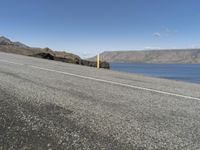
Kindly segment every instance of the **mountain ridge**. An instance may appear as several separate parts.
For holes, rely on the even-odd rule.
[[[200,64],[200,48],[192,49],[173,49],[151,50],[153,49],[149,50],[131,51],[132,50],[124,51],[105,51],[99,55],[102,61],[112,62],[127,63],[151,63],[170,64],[197,64],[195,63]],[[88,60],[95,60],[95,57],[91,57],[93,58],[89,58]]]

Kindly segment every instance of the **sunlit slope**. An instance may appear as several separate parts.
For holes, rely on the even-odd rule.
[[[119,62],[138,63],[153,63],[172,64],[176,63],[180,64],[189,63],[195,64],[196,63],[200,63],[200,49],[176,49],[172,50],[156,50],[136,51],[106,51],[101,54],[101,60],[111,62]],[[92,58],[88,59],[90,60],[94,60],[96,58],[94,57]]]

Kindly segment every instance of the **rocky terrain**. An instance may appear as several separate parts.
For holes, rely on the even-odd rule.
[[[100,56],[102,61],[115,62],[136,63],[150,63],[169,64],[199,64],[200,62],[200,49],[173,49],[169,50],[156,50],[136,51],[109,51],[103,52]],[[94,57],[89,59],[87,60],[93,60],[96,58]]]
[[[18,54],[29,56],[53,60],[60,61],[68,63],[78,64],[87,66],[96,67],[96,61],[90,61],[81,59],[80,57],[74,54],[65,52],[66,51],[54,51],[48,48],[33,48],[26,45],[20,42],[14,42],[7,38],[2,36],[1,38],[0,36],[0,52],[4,52]],[[100,65],[101,68],[104,68],[109,69],[109,64],[106,62],[101,62]]]

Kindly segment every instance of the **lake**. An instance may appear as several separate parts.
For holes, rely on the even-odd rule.
[[[165,78],[169,79],[178,80],[189,82],[198,83],[200,84],[200,64],[140,64],[122,63],[110,63],[111,70],[119,71],[124,72],[141,74],[154,77]]]

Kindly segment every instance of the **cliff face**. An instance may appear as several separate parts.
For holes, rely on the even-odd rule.
[[[77,64],[94,67],[96,66],[96,62],[94,61],[83,60],[78,56],[74,54],[65,52],[66,51],[60,52],[62,51],[54,51],[48,48],[43,48],[45,49],[39,48],[33,48],[26,45],[22,43],[18,42],[13,42],[7,38],[5,37],[0,37],[0,52],[4,52],[18,54],[35,57],[47,59],[69,63]],[[104,68],[109,69],[109,63],[105,62],[101,62],[101,68]]]
[[[176,49],[172,50],[158,50],[138,51],[117,51],[103,52],[100,56],[100,57],[102,61],[112,62],[116,62],[135,63],[152,63],[171,64],[182,64],[186,63],[187,64],[191,63],[193,64],[198,63],[196,64],[200,63],[200,49]],[[91,58],[87,60],[95,60],[95,57]]]

